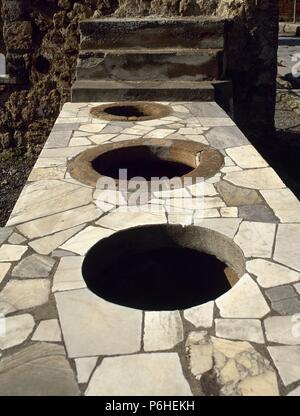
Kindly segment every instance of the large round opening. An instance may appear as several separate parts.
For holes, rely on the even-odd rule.
[[[166,177],[170,179],[174,177],[180,177],[189,173],[194,169],[194,165],[189,165],[179,161],[169,160],[166,154],[162,155],[164,148],[162,148],[151,146],[132,146],[106,152],[97,157],[92,163],[92,167],[99,173],[104,176],[108,176],[118,180],[121,169],[126,169],[127,173],[127,179],[129,180],[135,177],[142,177],[148,181],[155,177]]]
[[[155,119],[166,117],[172,113],[171,107],[153,102],[132,101],[128,102],[124,101],[125,102],[120,102],[101,105],[94,107],[90,110],[91,115],[94,117],[111,121],[115,120],[120,121],[139,121]]]
[[[94,186],[102,176],[114,178],[117,182],[120,177],[120,170],[126,169],[127,179],[129,180],[135,177],[141,177],[148,181],[154,178],[160,178],[165,177],[171,179],[175,177],[179,177],[204,178],[212,176],[219,170],[223,163],[223,157],[217,150],[213,149],[206,145],[197,142],[165,139],[138,139],[103,145],[84,151],[72,160],[70,166],[70,173],[76,179],[86,184]]]
[[[107,238],[102,240],[90,249],[85,258],[82,269],[83,276],[89,289],[101,298],[113,303],[142,310],[180,310],[202,304],[218,297],[229,290],[238,280],[245,270],[244,257],[239,247],[225,236],[212,230],[194,226],[184,227],[177,225],[151,225],[132,228],[118,232]]]

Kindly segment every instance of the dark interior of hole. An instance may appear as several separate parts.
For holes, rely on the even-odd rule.
[[[145,146],[135,146],[137,147],[132,147],[117,149],[105,153],[96,158],[92,163],[92,168],[102,175],[118,179],[120,169],[127,169],[127,179],[129,180],[137,176],[142,177],[149,181],[154,177],[166,177],[170,179],[174,177],[180,177],[192,171],[194,168],[183,163],[168,160],[161,158],[156,154],[151,151],[151,149]]]
[[[88,254],[84,263],[82,272],[87,285],[94,293],[110,302],[133,308],[145,310],[169,310],[184,309],[204,303],[216,298],[226,292],[231,288],[224,271],[227,266],[215,257],[193,249],[181,247],[166,247],[123,256],[116,255],[115,261],[104,267],[99,271],[99,257],[96,252]]]
[[[113,107],[109,107],[104,110],[107,114],[129,118],[130,117],[135,117],[137,118],[145,116],[144,112],[139,110],[137,107],[131,106],[115,106]]]

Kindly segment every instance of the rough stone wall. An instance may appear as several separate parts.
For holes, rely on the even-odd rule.
[[[236,121],[247,134],[250,130],[253,137],[266,139],[273,131],[274,122],[277,32],[278,11],[277,0],[48,0],[2,0],[2,18],[4,43],[0,48],[6,51],[8,73],[18,81],[10,92],[9,98],[0,109],[0,147],[21,146],[30,150],[39,148],[46,138],[57,115],[61,104],[69,98],[70,86],[74,78],[79,42],[78,21],[84,18],[97,17],[113,14],[120,17],[153,15],[160,16],[182,16],[209,14],[235,18],[234,28],[229,42],[228,75],[233,78],[236,115]]]

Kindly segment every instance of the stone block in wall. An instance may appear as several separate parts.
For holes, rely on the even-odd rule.
[[[30,69],[30,64],[31,58],[30,54],[20,54],[16,53],[8,52],[6,56],[6,64],[7,72],[11,78],[15,78],[17,84],[22,84],[27,83],[29,79]]]
[[[10,22],[19,21],[25,20],[25,8],[24,1],[20,0],[2,0],[2,15],[6,17],[5,18],[6,22]]]
[[[30,21],[19,21],[15,22],[5,23],[3,29],[3,33],[4,41],[6,45],[6,49],[9,51],[14,51],[27,50],[31,48],[32,44],[32,25]]]

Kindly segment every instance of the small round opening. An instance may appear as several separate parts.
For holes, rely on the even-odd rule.
[[[109,107],[104,110],[107,114],[129,118],[130,117],[135,117],[137,118],[145,116],[144,112],[143,111],[139,111],[138,108],[137,108],[133,106],[116,106],[114,107]]]
[[[168,116],[172,113],[171,107],[153,102],[135,102],[131,101],[129,102],[120,102],[108,104],[97,106],[92,108],[90,112],[93,117],[104,119],[112,121],[114,120],[121,121],[140,121],[147,120],[156,119]]]
[[[234,243],[225,236],[212,230],[194,226],[184,227],[176,225],[150,225],[123,230],[107,238],[102,240],[90,249],[85,258],[82,269],[83,276],[90,290],[100,297],[117,304],[141,310],[180,310],[202,304],[218,297],[229,290],[238,280],[245,270],[244,259],[242,252]]]
[[[50,67],[50,63],[47,59],[42,56],[38,56],[36,60],[35,65],[37,71],[43,74],[47,74],[49,71]]]
[[[135,177],[142,177],[149,181],[155,177],[166,177],[170,179],[174,177],[180,177],[192,171],[195,167],[176,161],[168,160],[167,155],[162,155],[159,147],[143,146],[132,146],[105,152],[92,161],[92,166],[99,174],[113,178],[118,180],[120,169],[127,169],[127,179],[129,180]]]

